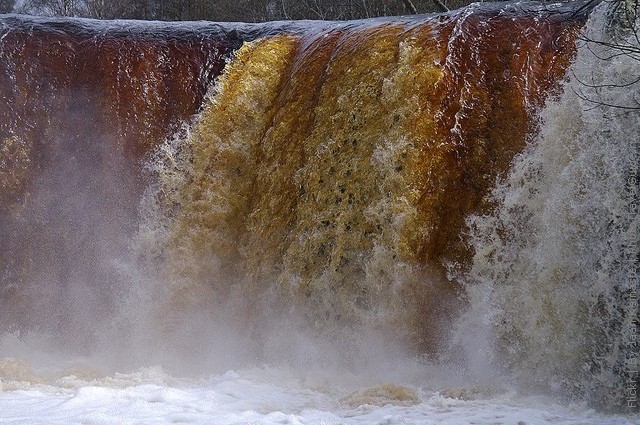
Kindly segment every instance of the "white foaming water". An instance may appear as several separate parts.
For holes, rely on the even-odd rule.
[[[103,377],[67,375],[59,377],[49,383],[3,382],[4,391],[0,393],[0,424],[151,424],[178,423],[201,424],[406,424],[573,424],[631,424],[633,419],[620,416],[603,416],[581,406],[559,406],[546,400],[522,399],[510,394],[496,395],[482,388],[455,390],[414,384],[398,385],[385,383],[362,386],[362,376],[310,373],[304,378],[297,372],[272,367],[233,371],[196,380],[175,379],[158,368],[145,368],[132,373]],[[4,360],[0,365],[3,370],[13,368],[16,380],[31,372],[27,366]],[[410,380],[433,378],[421,375]]]
[[[508,372],[521,386],[534,391],[552,392],[573,398],[586,399],[604,408],[637,411],[637,400],[634,396],[638,377],[637,327],[639,320],[637,299],[639,258],[638,176],[640,120],[639,85],[640,53],[636,31],[611,29],[608,5],[602,4],[592,15],[561,95],[542,110],[540,132],[525,151],[515,159],[509,174],[493,191],[492,198],[498,208],[491,215],[470,217],[468,223],[475,254],[472,269],[467,277],[470,308],[462,322],[459,338],[465,341],[477,367]],[[593,40],[625,46],[620,51]],[[476,356],[479,348],[484,355]]]

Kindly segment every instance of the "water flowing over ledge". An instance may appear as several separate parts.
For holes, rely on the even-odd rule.
[[[620,322],[633,323],[633,313],[592,313],[597,318],[583,325],[588,296],[576,305],[570,296],[580,278],[548,259],[532,267],[523,239],[542,252],[556,245],[555,258],[575,253],[576,241],[543,238],[534,201],[511,205],[518,164],[562,129],[550,136],[553,108],[583,112],[561,85],[576,53],[575,42],[591,8],[582,4],[477,4],[451,14],[345,22],[291,22],[251,24],[104,22],[7,16],[0,18],[0,111],[0,256],[0,332],[42,333],[56,346],[87,355],[101,353],[111,362],[167,363],[197,370],[214,361],[322,362],[337,358],[351,366],[395,345],[404,353],[497,375],[507,372],[521,381],[613,408],[624,402],[623,376],[604,378],[627,359],[607,352],[608,361],[594,362],[594,356],[604,356],[598,344],[619,347]],[[603,304],[631,297],[631,286],[594,295]],[[543,194],[553,184],[526,170],[530,193]],[[574,219],[551,228],[569,232],[581,219],[600,220],[588,207]],[[597,284],[619,288],[629,267]],[[638,214],[621,220],[620,229],[632,229]],[[591,130],[579,129],[562,146],[583,140],[578,135]],[[559,174],[555,170],[542,172],[546,180]],[[575,194],[568,197],[569,206],[580,204]],[[568,294],[553,294],[566,283]],[[600,188],[615,197],[615,188]]]

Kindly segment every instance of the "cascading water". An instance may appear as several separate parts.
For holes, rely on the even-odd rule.
[[[258,25],[99,23],[88,21],[6,17],[2,26],[0,89],[7,103],[0,118],[0,232],[0,357],[25,357],[31,346],[55,347],[65,355],[88,356],[93,364],[116,370],[158,364],[175,373],[220,371],[260,363],[358,371],[391,379],[390,358],[413,365],[430,385],[488,387],[456,393],[494,393],[505,382],[615,410],[628,410],[634,353],[637,318],[637,209],[637,186],[633,185],[638,113],[594,104],[638,102],[623,78],[634,75],[635,54],[599,62],[579,36],[590,3],[575,6],[515,4],[477,5],[447,15],[337,23],[278,23]],[[417,403],[421,398],[411,389],[385,384],[341,399],[342,404]],[[11,359],[0,363],[0,384],[5,380],[43,381]],[[602,37],[606,11],[596,9],[586,29],[590,38]],[[614,34],[634,46],[637,41],[624,32]]]
[[[611,409],[637,409],[636,388],[638,373],[638,290],[639,246],[638,183],[640,122],[638,81],[638,39],[630,28],[637,28],[636,14],[631,15],[631,25],[617,34],[613,33],[608,5],[603,5],[594,12],[580,41],[577,56],[569,71],[562,95],[548,103],[542,113],[540,130],[521,155],[517,155],[506,178],[500,181],[490,197],[497,207],[491,214],[467,218],[475,254],[467,282],[471,309],[461,333],[474,332],[486,336],[494,361],[528,387],[588,398],[598,405]],[[612,49],[611,45],[620,46],[623,51]]]
[[[462,261],[468,255],[459,235],[466,215],[477,210],[495,175],[506,170],[512,155],[523,146],[536,107],[567,64],[569,50],[555,50],[574,39],[570,28],[526,20],[528,32],[517,35],[522,21],[497,15],[481,21],[471,13],[450,21],[421,24],[379,23],[318,31],[306,35],[267,37],[244,45],[227,66],[188,137],[167,141],[155,158],[158,183],[148,194],[142,253],[161,250],[163,276],[170,276],[163,290],[168,292],[169,305],[160,308],[164,316],[174,303],[190,316],[194,310],[233,311],[224,315],[246,323],[243,328],[269,323],[294,334],[301,331],[336,340],[347,357],[357,359],[367,352],[372,333],[418,353],[436,354],[447,345],[449,325],[459,307],[456,283],[447,280],[441,261]],[[253,330],[267,339],[260,344],[267,347],[273,331]],[[530,52],[525,58],[517,54],[522,48]],[[517,34],[504,44],[506,34]],[[498,92],[499,102],[488,94]],[[368,342],[358,348],[362,338]]]

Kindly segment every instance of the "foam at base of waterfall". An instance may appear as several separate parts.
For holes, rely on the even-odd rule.
[[[159,368],[145,368],[130,373],[98,378],[79,378],[72,375],[60,377],[56,383],[30,385],[25,382],[15,385],[0,378],[0,423],[28,423],[34,425],[97,424],[157,424],[184,423],[191,424],[332,425],[343,424],[376,425],[401,425],[461,424],[465,423],[503,425],[528,424],[579,425],[629,425],[639,418],[620,416],[602,416],[580,405],[558,406],[552,400],[541,398],[522,398],[513,394],[484,388],[424,386],[412,380],[348,384],[348,372],[339,378],[321,373],[309,373],[306,379],[288,369],[263,368],[232,371],[195,380],[174,379]],[[375,393],[375,398],[362,396]]]

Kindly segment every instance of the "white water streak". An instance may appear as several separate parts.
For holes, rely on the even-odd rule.
[[[625,397],[625,383],[630,380],[628,363],[637,357],[637,343],[633,344],[633,333],[639,319],[637,305],[632,298],[637,289],[639,225],[637,180],[640,125],[640,110],[609,107],[602,103],[638,107],[640,84],[627,85],[640,77],[640,61],[633,54],[613,55],[612,48],[583,40],[561,96],[549,103],[542,112],[540,131],[525,152],[516,158],[507,177],[498,183],[491,196],[498,206],[492,215],[470,217],[468,221],[475,257],[468,281],[469,310],[463,319],[459,336],[472,353],[481,346],[494,348],[476,367],[485,367],[490,364],[500,370],[507,370],[525,387],[555,391],[573,397],[585,397],[607,408],[628,408]],[[587,25],[585,39],[613,41],[639,47],[631,31],[613,36],[607,24],[607,5],[602,5],[594,12]],[[478,342],[478,335],[486,335],[486,341]]]

